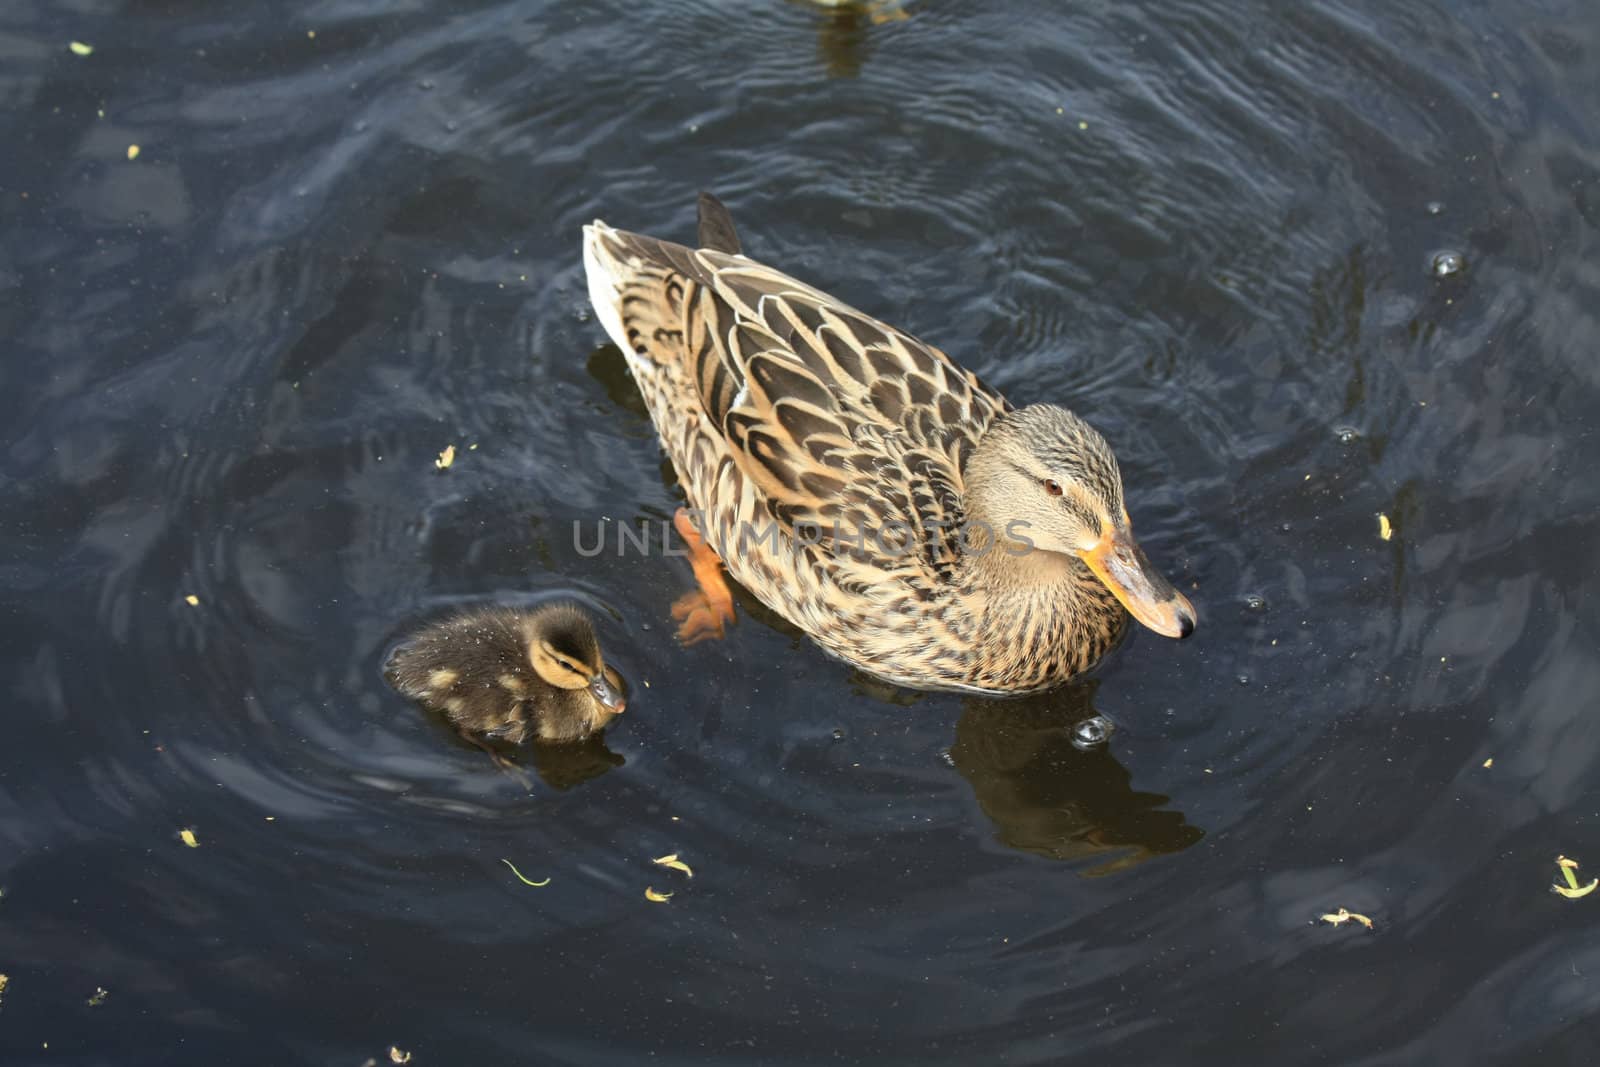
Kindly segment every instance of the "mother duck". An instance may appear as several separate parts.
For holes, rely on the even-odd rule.
[[[625,355],[692,509],[677,515],[701,587],[673,607],[685,643],[720,635],[733,607],[719,564],[760,601],[814,638],[828,652],[879,678],[907,687],[1015,694],[1053,687],[1092,667],[1115,643],[1130,615],[1159,634],[1186,638],[1195,626],[1195,609],[1152,565],[1134,539],[1116,459],[1104,438],[1070,410],[1047,403],[1016,408],[942,352],[744,254],[728,211],[713,196],[701,194],[699,249],[611,228],[599,220],[584,228],[584,259],[590,298],[602,326]]]

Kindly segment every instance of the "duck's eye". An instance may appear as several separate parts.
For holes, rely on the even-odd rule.
[[[1063,493],[1063,489],[1059,483],[1050,479],[1045,479],[1042,483],[1043,487],[1048,494],[1055,497],[1060,497]]]

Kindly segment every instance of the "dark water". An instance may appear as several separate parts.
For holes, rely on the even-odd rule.
[[[1550,894],[1558,852],[1600,875],[1600,231],[1600,8],[1571,2],[984,4],[929,0],[872,17],[791,3],[194,2],[15,0],[0,13],[0,426],[0,639],[8,735],[0,756],[0,1057],[8,1064],[359,1064],[397,1044],[421,1064],[658,1062],[1579,1063],[1600,1042],[1600,902]],[[577,239],[587,219],[687,239],[699,188],[728,200],[752,252],[948,349],[1017,401],[1061,400],[1092,419],[1118,449],[1143,544],[1200,609],[1200,631],[1184,645],[1137,633],[1084,685],[1020,704],[894,692],[855,676],[749,604],[725,643],[677,649],[667,611],[690,578],[684,560],[574,551],[572,523],[657,524],[678,499],[623,365],[587,312]],[[378,667],[404,629],[458,602],[530,602],[560,592],[588,598],[635,699],[601,750],[544,770],[530,793],[386,689]],[[1108,749],[1079,752],[1071,726],[1097,712],[1118,726]],[[1341,906],[1371,916],[1375,931],[1316,921]],[[649,862],[671,851],[694,867],[693,880]]]

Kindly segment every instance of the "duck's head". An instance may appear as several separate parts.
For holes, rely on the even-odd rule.
[[[1008,413],[988,428],[965,469],[972,513],[993,527],[1002,541],[991,550],[1013,554],[1041,551],[1071,555],[1081,560],[1138,622],[1165,636],[1183,639],[1194,630],[1195,608],[1153,566],[1133,537],[1116,459],[1105,439],[1078,416],[1057,405],[1035,404]]]
[[[572,691],[585,690],[596,705],[597,717],[603,721],[624,711],[626,703],[621,676],[605,665],[599,643],[588,615],[574,605],[562,603],[547,606],[529,616],[525,624],[529,660],[534,671],[543,681],[558,689]]]

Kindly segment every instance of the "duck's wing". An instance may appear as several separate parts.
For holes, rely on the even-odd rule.
[[[688,404],[703,413],[724,453],[763,494],[774,517],[791,531],[802,524],[851,539],[907,530],[913,558],[942,572],[955,559],[962,513],[962,469],[979,436],[1009,405],[944,353],[775,269],[744,257],[710,249],[694,249],[596,224],[586,229],[586,261],[598,315],[643,375],[664,364],[676,364]]]

